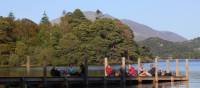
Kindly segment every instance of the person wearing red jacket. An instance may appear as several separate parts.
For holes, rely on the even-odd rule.
[[[111,66],[107,65],[106,68],[106,72],[107,76],[111,76],[112,72],[112,70]]]
[[[131,77],[132,76],[136,77],[137,75],[137,73],[134,67],[130,65],[129,66],[128,73]]]

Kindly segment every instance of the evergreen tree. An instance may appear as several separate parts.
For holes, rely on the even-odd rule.
[[[97,15],[101,15],[102,13],[98,8],[96,12]]]
[[[43,18],[42,16],[40,23],[39,28],[43,30],[49,30],[51,27],[51,22],[50,22],[48,17],[45,11],[43,14]]]
[[[96,11],[96,16],[97,14],[96,19],[98,19],[102,17],[102,13],[98,8]]]
[[[13,20],[15,19],[14,13],[12,12],[11,11],[8,15],[8,19],[9,18]]]
[[[73,13],[73,18],[82,19],[86,19],[83,13],[80,9],[76,9]]]
[[[45,11],[43,14],[43,17],[41,19],[40,24],[50,24],[49,18],[48,17]]]

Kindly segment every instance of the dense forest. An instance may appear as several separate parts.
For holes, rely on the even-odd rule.
[[[128,26],[123,24],[120,20],[115,19],[103,18],[101,16],[97,17],[95,21],[91,21],[85,18],[85,17],[80,9],[76,9],[75,11],[71,12],[63,12],[59,24],[52,24],[48,17],[46,13],[44,12],[40,22],[38,24],[29,19],[25,18],[21,19],[16,19],[12,12],[6,17],[0,16],[0,66],[23,66],[26,62],[26,58],[30,57],[31,61],[31,65],[37,66],[41,66],[43,63],[43,61],[47,61],[48,65],[65,65],[69,63],[73,63],[78,64],[82,63],[85,58],[87,58],[89,64],[103,64],[103,57],[108,57],[111,63],[120,63],[122,55],[126,57],[130,63],[134,63],[137,59],[139,57],[145,60],[148,60],[152,58],[152,56],[148,48],[138,46],[134,40],[133,41],[134,36],[132,31]],[[97,15],[101,13],[98,9],[96,12]]]
[[[138,44],[148,47],[149,47],[149,48],[153,55],[157,56],[157,55],[164,58],[169,57],[169,56],[175,58],[182,58],[182,59],[186,58],[199,59],[200,57],[200,37],[187,41],[181,42],[172,42],[158,38],[150,38],[140,42],[138,42]]]

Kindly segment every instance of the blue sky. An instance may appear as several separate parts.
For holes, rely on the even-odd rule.
[[[147,25],[157,30],[166,31],[171,31],[181,35],[189,39],[192,39],[196,37],[200,37],[200,0],[1,0],[0,3],[0,16],[7,16],[10,11],[11,13],[11,11],[15,14],[16,18],[28,18],[38,23],[40,20],[44,11],[46,11],[46,12],[51,20],[61,16],[63,10],[69,11],[73,11],[74,9],[79,8],[84,11],[95,11],[99,9],[104,13],[110,14],[111,15],[120,19],[130,19],[137,22]]]

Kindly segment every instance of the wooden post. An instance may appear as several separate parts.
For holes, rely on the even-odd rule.
[[[155,59],[155,69],[156,67],[155,72],[155,82],[158,82],[158,55]]]
[[[106,72],[106,67],[108,64],[107,58],[104,58],[104,74],[105,72],[104,76],[107,77],[108,76]]]
[[[176,59],[176,76],[179,76],[179,59]]]
[[[160,88],[158,86],[158,82],[153,82],[153,88]]]
[[[189,88],[189,81],[185,81],[185,84],[186,88]]]
[[[140,62],[140,58],[138,58],[138,76],[139,74],[139,68],[141,64]]]
[[[189,76],[188,71],[189,73],[188,68],[189,70],[188,65],[188,59],[186,59],[185,62],[185,72],[186,80],[190,79],[187,77]]]
[[[125,70],[125,57],[122,57],[122,68],[124,72]]]
[[[106,66],[108,66],[108,61],[107,57],[105,58],[104,59],[104,88],[107,88],[107,76],[108,76],[106,72]]]
[[[138,83],[141,83],[142,81],[139,75],[140,75],[139,68],[141,64],[140,61],[140,56],[138,59]]]
[[[168,58],[166,61],[166,73],[170,73],[170,62]]]
[[[30,56],[27,56],[26,65],[27,76],[31,75],[30,74]]]
[[[125,88],[126,80],[126,70],[125,57],[122,57],[122,70],[123,74],[122,72],[123,75],[121,79],[122,83],[121,87],[122,86],[121,88]]]

